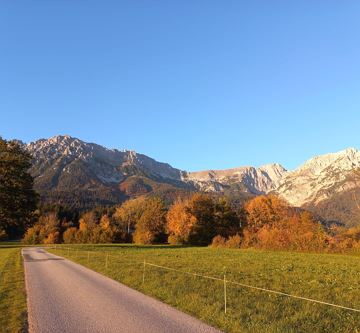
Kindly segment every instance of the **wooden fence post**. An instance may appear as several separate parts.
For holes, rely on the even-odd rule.
[[[227,311],[227,293],[226,278],[226,273],[224,273],[224,312],[226,315]]]
[[[146,262],[144,258],[143,267],[143,277],[142,282],[144,285],[145,277],[145,272]]]

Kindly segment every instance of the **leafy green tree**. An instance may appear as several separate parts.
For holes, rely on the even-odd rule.
[[[33,188],[33,179],[28,171],[31,166],[31,155],[21,149],[20,145],[14,141],[7,141],[0,138],[0,229],[6,232],[9,238],[16,238],[22,235],[28,227],[32,225],[34,221],[34,211],[37,205],[37,196]]]

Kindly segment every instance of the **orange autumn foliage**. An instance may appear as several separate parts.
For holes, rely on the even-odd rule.
[[[328,239],[324,231],[319,222],[314,219],[310,213],[306,212],[299,213],[301,214],[296,214],[273,225],[267,225],[260,229],[257,236],[258,240],[258,247],[269,249],[280,249],[307,251],[305,250],[318,251],[323,249],[326,247]]]
[[[247,217],[247,229],[253,233],[258,231],[265,225],[272,225],[278,222],[291,215],[293,210],[290,207],[285,201],[278,197],[274,195],[269,195],[267,196],[263,195],[254,198],[245,203],[244,208],[245,213]]]
[[[136,224],[135,231],[133,235],[133,239],[134,243],[139,244],[146,244],[161,243],[165,237],[165,224],[166,208],[163,202],[160,198],[149,198],[145,200],[141,216]]]
[[[189,211],[187,207],[189,206],[189,200],[177,200],[171,207],[168,212],[166,217],[167,221],[167,230],[171,237],[169,237],[169,243],[174,244],[182,244],[187,242],[189,238],[192,229],[197,220]]]

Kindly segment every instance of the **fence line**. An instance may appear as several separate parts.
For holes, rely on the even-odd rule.
[[[229,280],[228,281],[224,275],[224,279],[203,275],[195,273],[188,272],[172,268],[154,264],[146,262],[146,265],[148,265],[164,269],[166,270],[179,272],[185,274],[191,275],[208,279],[220,281],[224,281],[226,283],[240,286],[251,289],[262,291],[279,295],[297,299],[309,301],[315,303],[326,305],[347,310],[356,312],[360,312],[360,309],[351,308],[327,302],[317,300],[286,293],[265,288],[258,287],[238,282]],[[225,294],[226,292],[226,286],[225,288]]]
[[[355,312],[360,313],[360,309],[353,308],[327,302],[305,297],[295,295],[287,293],[265,288],[259,287],[230,280],[226,280],[226,273],[223,278],[219,278],[202,274],[184,271],[176,268],[168,267],[147,262],[145,260],[142,262],[135,262],[143,265],[143,271],[142,282],[145,283],[145,277],[146,265],[166,270],[180,273],[192,276],[199,277],[211,280],[223,282],[224,286],[224,312],[227,313],[227,284],[235,285],[250,289],[267,292],[281,296],[302,300],[315,303],[329,306],[346,310]],[[106,252],[106,268],[109,255],[109,253],[104,251],[104,255]],[[69,251],[71,248],[61,248]],[[100,252],[98,251],[90,251],[93,252]],[[89,257],[89,250],[88,252],[88,259]],[[57,249],[56,245],[54,249]]]
[[[257,287],[237,282],[233,281],[227,281],[228,283],[248,288],[267,292],[279,295],[302,300],[309,301],[315,303],[326,305],[334,307],[352,311],[356,312],[360,312],[360,309],[357,309],[343,306],[335,304],[317,300],[309,298],[299,296],[286,293],[272,290],[264,288]]]

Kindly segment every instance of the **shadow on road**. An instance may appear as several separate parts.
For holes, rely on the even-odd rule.
[[[53,261],[60,261],[65,259],[63,258],[48,258],[36,259],[32,258],[29,254],[23,254],[24,260],[24,261],[29,262],[36,262]]]

